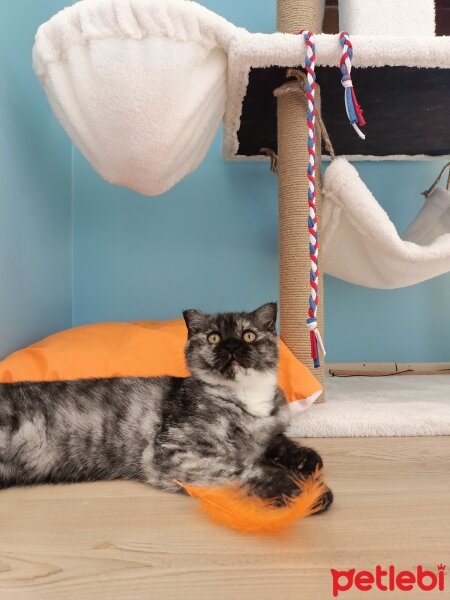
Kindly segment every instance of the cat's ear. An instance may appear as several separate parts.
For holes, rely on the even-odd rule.
[[[206,323],[206,314],[200,311],[192,309],[189,309],[182,312],[187,327],[189,336],[196,334],[205,329]]]
[[[251,313],[250,313],[255,320],[258,325],[261,329],[269,331],[275,333],[276,329],[277,309],[277,303],[268,303],[263,305]]]

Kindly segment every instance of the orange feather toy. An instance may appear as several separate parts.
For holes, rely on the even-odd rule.
[[[270,500],[266,500],[246,494],[244,489],[234,486],[225,486],[213,488],[207,487],[196,487],[176,482],[190,495],[200,500],[200,508],[215,522],[245,533],[275,533],[281,531],[300,519],[320,511],[323,507],[321,500],[324,493],[328,491],[327,487],[319,478],[320,474],[318,471],[306,480],[295,480],[300,490],[300,495],[294,498],[285,498],[286,505],[280,507]]]

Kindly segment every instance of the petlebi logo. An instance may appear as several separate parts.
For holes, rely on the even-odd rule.
[[[397,590],[408,592],[415,590],[430,591],[444,591],[445,585],[445,564],[438,564],[435,570],[425,569],[422,565],[418,565],[415,570],[411,571],[407,570],[397,570],[395,566],[391,565],[385,568],[378,564],[373,570],[360,570],[352,569],[344,570],[330,569],[332,580],[332,589],[333,597],[337,597],[342,594],[345,598],[345,592],[351,589],[355,588],[363,592],[369,592],[374,589],[385,592]]]

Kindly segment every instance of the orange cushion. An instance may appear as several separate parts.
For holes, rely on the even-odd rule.
[[[23,381],[44,381],[123,376],[153,376],[164,375],[189,376],[184,359],[184,347],[187,335],[185,324],[181,318],[177,320],[129,323],[114,322],[80,326],[54,334],[24,349],[17,351],[0,362],[0,383]],[[321,389],[320,384],[303,364],[298,361],[284,343],[280,341],[279,384],[289,401],[316,399]]]

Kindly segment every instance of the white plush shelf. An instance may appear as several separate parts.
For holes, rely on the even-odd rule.
[[[322,92],[322,109],[329,133],[338,153],[354,159],[409,158],[423,158],[449,155],[450,151],[450,120],[445,118],[450,100],[450,37],[355,36],[351,38],[354,51],[352,76],[368,123],[368,138],[366,144],[357,139],[346,121],[338,64],[342,52],[337,35],[315,35],[317,76]],[[228,159],[260,158],[259,147],[269,147],[276,150],[276,102],[273,96],[273,89],[285,82],[286,68],[304,65],[305,47],[302,37],[289,34],[248,34],[239,36],[231,43],[228,55],[228,84],[224,136],[224,156]],[[412,150],[411,138],[419,150]],[[405,141],[399,144],[399,137]]]

